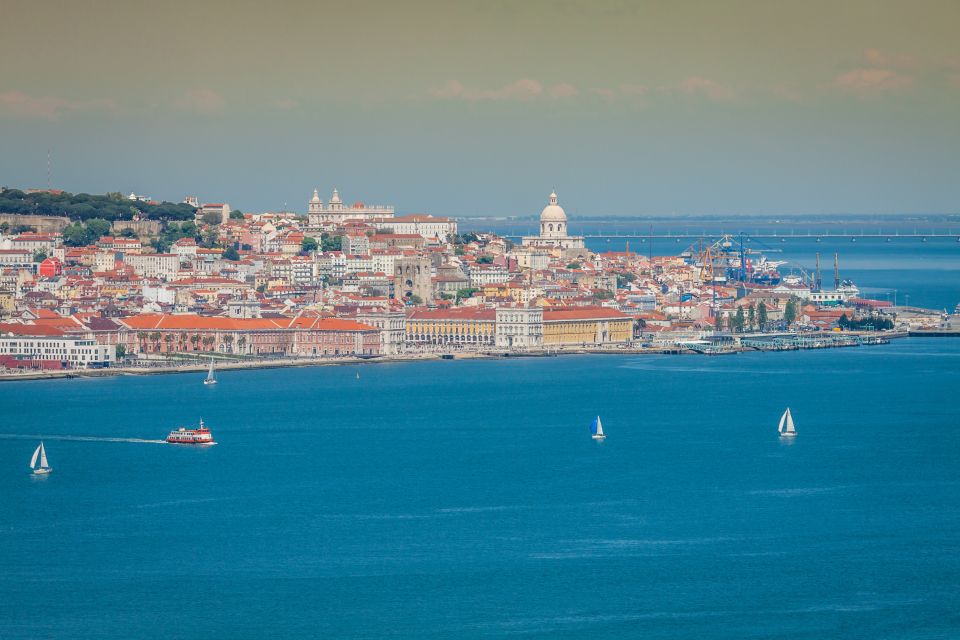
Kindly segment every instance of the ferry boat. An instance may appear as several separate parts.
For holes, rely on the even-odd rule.
[[[166,439],[166,443],[181,444],[188,444],[209,445],[216,444],[209,429],[204,424],[202,418],[199,423],[199,427],[195,429],[190,429],[183,427],[170,432]]]

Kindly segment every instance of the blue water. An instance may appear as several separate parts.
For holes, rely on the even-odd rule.
[[[224,372],[217,387],[203,387],[201,374],[0,384],[0,625],[0,638],[153,638],[380,637],[461,638],[514,635],[583,638],[939,638],[960,636],[960,426],[954,401],[960,382],[960,339],[904,339],[883,347],[727,356],[593,356]],[[137,442],[57,440],[53,435],[153,439],[202,415],[220,442],[209,449]],[[54,474],[36,479],[25,468],[37,439],[9,437],[44,433]],[[800,437],[786,444],[775,435],[776,421],[789,403]],[[599,412],[609,438],[601,444],[589,439],[589,423]]]

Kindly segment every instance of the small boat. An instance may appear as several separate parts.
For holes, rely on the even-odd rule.
[[[216,444],[209,429],[204,424],[202,417],[199,423],[199,427],[195,429],[189,429],[185,427],[181,427],[178,429],[170,432],[166,439],[166,443],[181,444],[186,444],[209,445]]]
[[[33,473],[38,475],[45,474],[49,474],[53,469],[49,466],[43,442],[41,442],[33,454],[30,464],[30,467],[33,471]],[[38,460],[39,456],[39,465],[37,464]]]
[[[796,432],[794,422],[789,408],[787,408],[781,418],[778,427],[778,431],[781,437],[792,437],[796,436]]]
[[[592,439],[599,440],[604,440],[606,436],[603,431],[601,420],[599,416],[597,416],[591,425],[591,429]]]
[[[212,358],[209,365],[208,374],[204,381],[204,385],[213,385],[218,383],[215,377],[215,371],[214,362]]]
[[[356,372],[356,379],[358,380],[360,379],[360,375],[359,372]]]

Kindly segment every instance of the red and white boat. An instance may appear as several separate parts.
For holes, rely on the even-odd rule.
[[[198,429],[190,429],[183,427],[170,432],[166,439],[166,443],[183,444],[209,445],[216,444],[209,429],[205,427],[203,420],[201,418]]]

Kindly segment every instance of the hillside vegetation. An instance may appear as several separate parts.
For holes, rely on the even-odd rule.
[[[128,200],[122,194],[114,192],[103,195],[37,192],[27,193],[17,189],[2,189],[0,193],[0,213],[32,215],[63,216],[76,221],[99,219],[110,221],[121,220],[130,220],[137,216],[144,219],[165,221],[170,220],[193,220],[195,210],[192,206],[181,203],[176,204],[167,202],[156,204]]]

